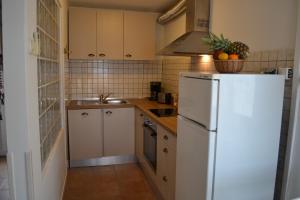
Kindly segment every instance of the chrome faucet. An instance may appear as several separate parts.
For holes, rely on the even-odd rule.
[[[99,95],[99,101],[100,103],[104,103],[111,94],[112,96],[112,93],[109,93],[106,95],[103,93]]]

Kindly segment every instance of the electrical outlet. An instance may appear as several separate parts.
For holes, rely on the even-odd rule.
[[[279,68],[278,70],[278,74],[284,75],[286,80],[288,80],[293,78],[293,68]]]

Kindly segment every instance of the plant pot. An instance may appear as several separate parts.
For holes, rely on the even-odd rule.
[[[245,60],[241,60],[242,59],[238,60],[214,60],[215,67],[218,72],[221,73],[238,73],[242,71],[244,63]]]

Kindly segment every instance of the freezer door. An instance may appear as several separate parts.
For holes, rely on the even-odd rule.
[[[176,200],[212,200],[212,189],[213,183],[215,142],[216,133],[207,131],[196,123],[180,116],[178,118],[177,142],[176,175]]]
[[[218,93],[218,86],[219,82],[218,80],[214,80],[195,78],[186,77],[182,76],[179,83],[179,114],[187,118],[197,122],[203,125],[206,129],[211,130],[216,130],[217,122]]]

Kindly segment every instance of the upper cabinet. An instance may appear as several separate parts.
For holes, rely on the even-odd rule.
[[[156,29],[156,25],[157,13],[125,11],[119,10],[98,9],[86,8],[72,7],[69,11],[69,59],[116,59],[139,60],[150,60],[155,59]]]
[[[132,60],[150,60],[155,58],[156,30],[156,20],[158,15],[155,13],[139,12],[129,11],[125,11],[124,14],[124,53],[125,59]]]
[[[96,40],[97,36],[96,31],[96,27],[97,11],[93,9],[83,8],[79,8],[73,7],[75,8],[70,8],[69,17],[69,59],[95,59],[97,52],[97,45]]]
[[[97,12],[97,55],[99,58],[108,59],[119,59],[123,57],[123,29],[124,31],[123,22],[123,13],[122,11],[112,10],[100,10],[98,11]]]

